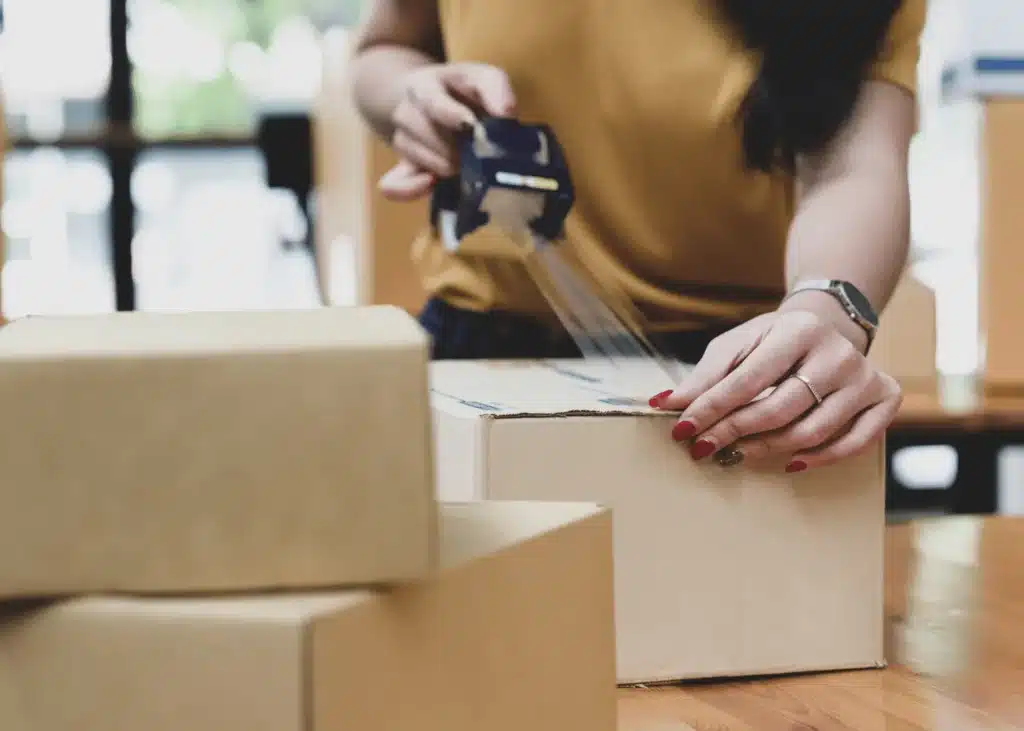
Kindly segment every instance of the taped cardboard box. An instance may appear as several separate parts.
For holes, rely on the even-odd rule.
[[[648,389],[627,377],[611,386],[601,370],[579,362],[451,362],[431,364],[440,495],[449,500],[491,499],[590,500],[612,507],[615,521],[618,681],[626,683],[870,667],[883,664],[884,455],[881,447],[831,468],[787,476],[781,464],[726,469],[712,463],[695,463],[669,436],[674,418],[621,396],[657,393],[661,382]]]
[[[168,314],[139,313],[17,320],[0,331],[0,590],[0,598],[112,591],[132,593],[308,588],[402,581],[426,575],[436,564],[436,518],[427,380],[427,337],[404,311],[383,307],[279,312]]]
[[[20,699],[23,728],[9,724],[7,705],[0,705],[0,727],[7,731],[391,731],[524,731],[615,731],[616,709],[611,519],[607,510],[582,504],[493,503],[442,507],[441,570],[435,578],[380,593],[361,591],[305,596],[191,600],[82,598],[8,620],[0,631],[0,661],[14,670],[0,677],[15,687],[0,690],[0,696]]]

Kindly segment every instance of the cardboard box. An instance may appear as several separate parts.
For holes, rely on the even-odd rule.
[[[1024,252],[1020,245],[1021,232],[1024,228],[1024,211],[1019,194],[1024,176],[1024,143],[1019,133],[1024,120],[1024,97],[985,100],[979,154],[981,213],[979,237],[979,311],[981,338],[983,347],[981,373],[985,392],[992,395],[1018,395],[1024,391],[1024,338],[1014,313],[1020,309],[1020,272],[1024,262]]]
[[[407,314],[392,307],[275,312],[176,314],[139,314],[21,319],[0,330],[0,465],[0,597],[115,591],[133,593],[309,588],[406,580],[423,576],[436,565],[436,518],[427,380],[427,337]]]
[[[675,418],[622,398],[623,384],[610,387],[601,370],[582,362],[449,362],[432,363],[431,372],[437,440],[438,490],[443,499],[589,500],[612,507],[615,521],[618,677],[621,684],[878,666],[883,663],[884,454],[881,447],[834,467],[787,476],[781,464],[733,468],[695,462],[669,435]],[[633,382],[631,394],[658,392]]]
[[[937,329],[936,322],[936,305],[934,292],[908,271],[900,281],[887,307],[881,317],[879,329],[868,357],[876,367],[894,377],[906,391],[915,391],[921,393],[934,393],[938,386],[938,374],[936,362]]]
[[[381,593],[362,591],[319,595],[203,600],[83,598],[9,620],[0,631],[0,679],[7,663],[8,697],[20,698],[24,728],[13,727],[10,706],[0,704],[0,727],[7,731],[370,731],[524,731],[615,731],[616,707],[611,526],[609,512],[591,505],[494,504],[444,507],[442,519],[442,570],[436,578]]]

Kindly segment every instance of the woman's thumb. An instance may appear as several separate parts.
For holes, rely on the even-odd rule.
[[[450,68],[450,73],[447,80],[451,88],[460,95],[478,102],[486,113],[493,116],[510,117],[516,113],[516,98],[509,78],[505,72],[498,68],[484,64],[471,63],[457,65]]]

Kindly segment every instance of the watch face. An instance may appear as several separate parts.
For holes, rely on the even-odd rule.
[[[857,288],[850,284],[845,282],[840,282],[838,285],[844,295],[856,311],[866,320],[874,326],[878,326],[878,318],[876,313],[871,304],[867,299]]]

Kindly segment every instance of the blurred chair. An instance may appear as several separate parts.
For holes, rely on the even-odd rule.
[[[257,128],[256,141],[265,162],[267,187],[289,190],[294,194],[307,222],[307,235],[304,243],[312,252],[314,236],[313,218],[310,210],[313,185],[313,162],[311,122],[309,115],[295,112],[269,112],[261,115]]]
[[[360,119],[352,103],[348,69],[350,54],[349,30],[338,28],[325,34],[322,85],[313,113],[314,167],[317,193],[315,250],[322,297],[325,302],[336,302],[339,295],[331,292],[332,264],[336,266],[335,256],[347,246],[354,249],[355,302],[359,304],[392,304],[416,314],[422,306],[425,296],[410,258],[410,250],[416,237],[428,223],[428,201],[400,204],[385,200],[377,191],[377,180],[396,162],[393,153],[373,136]]]

